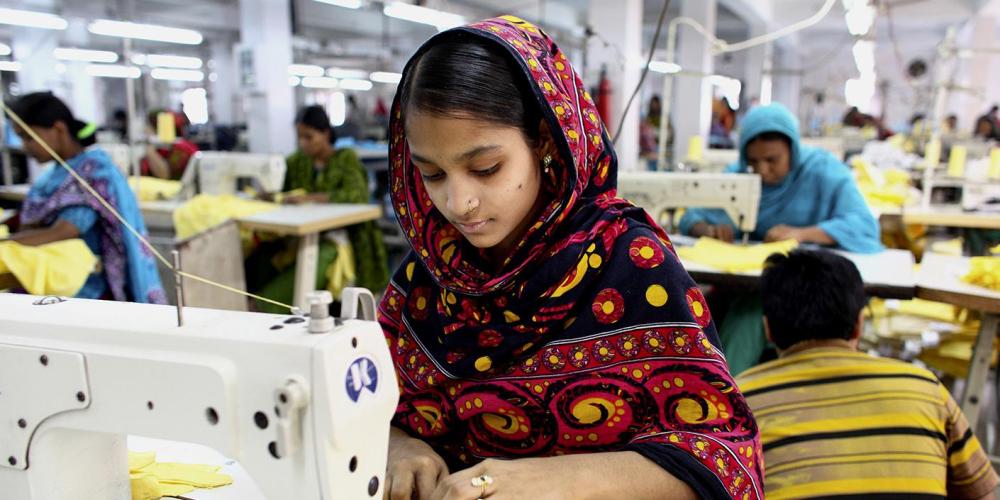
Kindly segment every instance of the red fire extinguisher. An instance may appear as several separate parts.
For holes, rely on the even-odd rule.
[[[602,65],[596,99],[595,103],[599,114],[603,121],[607,124],[611,114],[611,93],[612,95],[611,83],[607,76],[607,69],[606,65]]]

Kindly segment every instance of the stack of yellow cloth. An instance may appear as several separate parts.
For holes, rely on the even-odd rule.
[[[129,185],[136,194],[139,201],[151,201],[173,199],[181,190],[183,185],[180,181],[168,180],[145,176],[139,177],[134,176],[129,178]]]
[[[856,157],[850,162],[855,172],[858,187],[869,206],[876,209],[899,208],[907,203],[910,191],[910,176],[906,171],[894,168],[881,171],[877,170],[861,157]]]
[[[195,197],[182,205],[174,212],[173,217],[177,238],[183,239],[216,226],[230,219],[246,216],[275,209],[277,205],[273,203],[246,199],[231,195],[208,195],[202,194]]]
[[[744,246],[726,243],[712,238],[703,237],[698,239],[694,246],[686,247],[678,247],[677,251],[681,258],[687,261],[702,264],[722,271],[731,273],[761,271],[768,256],[775,253],[785,254],[798,247],[798,242],[793,240]]]
[[[13,241],[0,241],[0,274],[11,273],[26,291],[35,295],[50,295],[73,296],[82,288],[88,277],[95,270],[98,260],[82,239],[71,239],[39,246],[26,246]]]
[[[969,270],[967,274],[962,277],[962,281],[975,285],[991,289],[996,291],[1000,291],[1000,256],[987,256],[983,257],[973,257],[969,259]]]
[[[132,500],[157,500],[164,496],[174,496],[188,494],[196,488],[213,488],[227,485],[232,483],[232,477],[218,472],[219,466],[192,464],[168,463],[157,463],[155,452],[130,452],[128,457],[132,494]]]

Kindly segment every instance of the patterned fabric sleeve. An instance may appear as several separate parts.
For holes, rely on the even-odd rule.
[[[996,489],[1000,481],[990,461],[973,432],[960,408],[945,388],[941,386],[942,395],[946,399],[945,406],[947,417],[946,427],[947,435],[947,453],[948,467],[947,482],[948,498],[977,499]]]
[[[61,210],[57,218],[72,223],[78,230],[81,237],[93,227],[98,222],[98,214],[91,208],[84,206],[72,206]]]

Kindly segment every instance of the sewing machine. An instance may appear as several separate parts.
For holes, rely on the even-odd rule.
[[[248,471],[268,499],[382,499],[390,420],[397,404],[398,390],[391,360],[381,328],[374,320],[375,300],[366,289],[346,289],[342,298],[344,309],[339,319],[327,314],[330,292],[313,292],[309,318],[190,308],[183,309],[183,326],[176,326],[179,313],[174,307],[0,293],[0,498],[23,500],[49,500],[73,498],[124,500],[131,499],[125,435],[141,436],[206,445],[239,462]]]
[[[279,155],[223,152],[198,152],[192,158],[181,179],[185,187],[185,194],[190,197],[193,186],[197,185],[197,192],[209,194],[233,194],[240,191],[244,180],[257,184],[256,188],[265,192],[274,193],[282,191],[286,168],[285,159]]]
[[[619,172],[618,181],[618,192],[620,196],[645,209],[655,219],[659,221],[664,213],[671,213],[678,208],[698,207],[707,208],[719,208],[725,210],[738,229],[746,233],[752,232],[756,227],[761,191],[760,177],[754,174],[692,173],[639,172]]]

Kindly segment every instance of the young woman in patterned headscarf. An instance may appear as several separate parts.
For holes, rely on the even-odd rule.
[[[727,369],[705,301],[675,255],[667,237],[643,211],[616,197],[616,157],[591,99],[566,57],[546,34],[523,20],[507,16],[440,33],[420,48],[407,66],[392,109],[390,128],[391,195],[396,213],[413,250],[394,276],[380,305],[379,316],[395,360],[401,396],[390,438],[387,497],[431,499],[610,498],[761,498],[762,468],[757,426]]]

